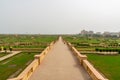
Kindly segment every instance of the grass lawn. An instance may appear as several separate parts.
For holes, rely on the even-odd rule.
[[[8,52],[7,54],[5,53],[0,53],[0,57],[2,57],[6,55],[8,55]]]
[[[21,53],[15,56],[0,62],[0,80],[6,80],[9,76],[13,75],[16,71],[20,70],[20,72],[19,72],[15,75],[13,76],[17,76],[29,63],[30,65],[30,61],[31,63],[34,58],[34,56],[35,54],[39,54],[40,53]]]
[[[1,53],[0,52],[0,57],[2,57],[6,55],[7,54]]]
[[[94,64],[95,67],[101,72],[110,80],[120,80],[120,55],[116,56],[110,56],[106,55],[108,56],[104,55],[91,54],[87,54],[88,58],[89,61],[93,64]]]

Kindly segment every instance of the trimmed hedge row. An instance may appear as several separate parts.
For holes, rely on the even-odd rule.
[[[96,51],[105,52],[119,52],[120,55],[120,48],[95,48]]]
[[[77,46],[91,46],[87,43],[79,43],[73,42],[71,43]]]

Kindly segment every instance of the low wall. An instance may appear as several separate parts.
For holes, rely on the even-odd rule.
[[[80,63],[85,69],[89,74],[93,80],[109,80],[107,79],[94,68],[92,64],[91,66],[91,63],[87,60],[87,56],[85,55],[80,54],[74,46],[72,46],[72,44],[68,42],[64,41],[64,43],[66,43],[73,52],[76,57],[77,55],[78,60],[79,58]]]
[[[85,69],[89,74],[92,78],[94,80],[109,80],[107,79],[95,69],[91,63],[87,60],[83,60],[83,65]]]
[[[45,51],[41,51],[43,52],[39,55],[36,55],[34,56],[35,58],[30,65],[26,68],[25,69],[24,71],[15,78],[7,79],[8,80],[28,80],[37,67],[41,64],[42,61],[45,57],[47,53],[48,53],[55,43],[56,42],[52,42],[48,47],[43,50]]]

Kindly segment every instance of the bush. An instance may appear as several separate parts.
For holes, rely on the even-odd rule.
[[[6,47],[2,48],[4,49],[5,53],[7,53],[7,48]]]
[[[118,48],[95,48],[96,51],[105,52],[119,52],[120,54],[120,49]]]
[[[91,46],[87,43],[77,43],[77,46]]]
[[[9,50],[12,51],[14,49],[11,47],[9,47]]]
[[[97,48],[95,48],[95,51],[99,51],[99,49]]]

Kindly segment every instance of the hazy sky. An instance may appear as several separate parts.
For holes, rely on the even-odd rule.
[[[51,34],[59,34],[64,33],[62,34],[71,33],[79,33],[82,29],[91,30],[95,31],[96,32],[100,31],[101,32],[105,31],[116,32],[120,31],[120,0],[0,0],[0,33],[32,33]]]

